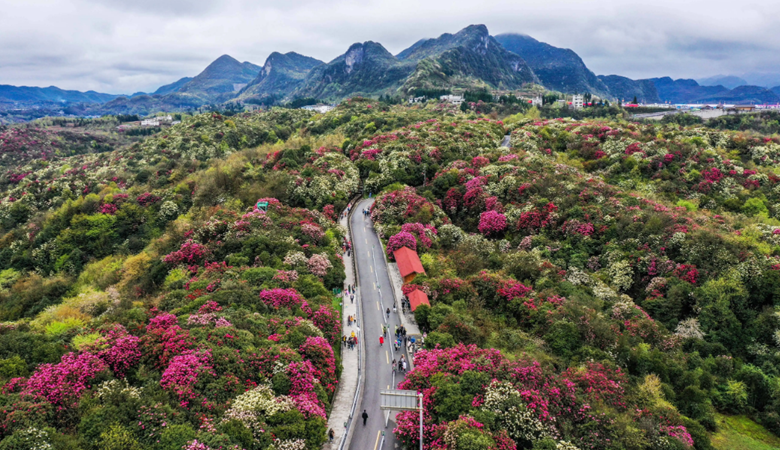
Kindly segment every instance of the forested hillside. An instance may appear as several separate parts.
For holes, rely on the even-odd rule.
[[[326,441],[326,422],[341,373],[341,317],[334,290],[344,286],[343,228],[335,221],[353,196],[366,191],[378,196],[370,215],[389,250],[406,244],[418,250],[426,273],[413,281],[432,301],[414,314],[428,336],[401,388],[424,392],[425,449],[709,449],[724,415],[741,415],[780,435],[780,177],[775,172],[780,153],[780,138],[746,132],[605,120],[537,119],[533,111],[499,120],[445,105],[393,106],[356,97],[324,115],[288,109],[226,117],[211,112],[184,119],[182,123],[139,141],[58,137],[46,126],[0,129],[0,450],[36,448],[71,449],[318,449]],[[408,449],[419,447],[417,412],[400,413],[395,434]],[[511,148],[498,146],[506,133],[512,133]],[[267,212],[254,208],[258,199],[269,202]]]

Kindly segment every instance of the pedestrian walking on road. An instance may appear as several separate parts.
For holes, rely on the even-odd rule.
[[[335,437],[335,433],[333,429],[331,428],[328,433],[329,441],[332,443]]]
[[[407,368],[407,364],[406,360],[402,360],[402,368],[404,373],[406,373]]]
[[[384,341],[384,337],[382,336],[380,336],[379,339],[380,346],[383,346]]]
[[[387,336],[387,326],[385,325],[383,325],[383,335],[386,336]]]
[[[390,314],[390,308],[387,308],[386,311],[386,315],[389,320]]]
[[[368,418],[367,410],[366,412],[365,408],[361,416],[363,419],[363,426],[365,426]]]
[[[401,372],[403,368],[403,360],[400,360],[398,363],[398,371]]]
[[[396,359],[393,359],[391,367],[392,367],[393,374],[396,370],[396,366],[397,362]]]
[[[396,313],[397,311],[396,306],[394,303],[393,308],[393,313]]]
[[[347,338],[345,334],[342,338],[342,345],[345,346],[346,346],[346,344]]]
[[[352,304],[354,304],[354,295],[350,295],[350,299]]]

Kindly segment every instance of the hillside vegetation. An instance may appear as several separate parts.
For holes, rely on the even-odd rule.
[[[431,307],[418,307],[414,316],[428,336],[401,388],[419,390],[425,394],[425,449],[705,449],[773,442],[780,430],[780,174],[776,174],[780,138],[745,132],[626,122],[620,119],[541,119],[534,109],[500,120],[476,114],[495,105],[471,104],[464,113],[446,105],[395,106],[355,97],[325,115],[286,109],[228,117],[213,113],[197,115],[144,140],[95,147],[77,139],[51,138],[47,124],[2,130],[20,145],[3,147],[0,226],[0,449],[317,449],[326,441],[326,421],[340,376],[340,314],[333,301],[346,276],[341,258],[346,231],[334,221],[352,198],[365,190],[377,198],[370,215],[390,250],[404,244],[417,249],[426,272],[413,282],[431,298]],[[406,448],[419,447],[418,413],[399,413],[395,434]],[[511,148],[498,147],[505,134],[512,132]],[[254,209],[259,198],[269,203],[268,212]]]

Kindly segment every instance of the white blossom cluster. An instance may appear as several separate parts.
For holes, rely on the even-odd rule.
[[[279,413],[290,411],[295,405],[292,399],[286,396],[275,396],[271,387],[265,384],[261,384],[255,388],[240,395],[234,399],[229,410],[223,415],[222,422],[236,420],[242,423],[250,430],[256,438],[266,431],[261,427],[264,419]]]
[[[633,280],[633,269],[628,262],[629,261],[621,260],[610,264],[607,270],[609,275],[612,279],[612,284],[617,288],[624,291],[631,287]]]
[[[526,407],[518,390],[510,382],[493,381],[485,394],[483,408],[496,414],[498,420],[507,431],[510,437],[516,441],[523,440],[532,442],[550,436],[550,430],[538,419],[534,413]]]
[[[104,399],[116,398],[118,396],[124,396],[128,398],[140,399],[143,389],[130,386],[126,379],[119,380],[115,379],[103,382],[97,389],[95,393],[97,398]]]
[[[677,327],[675,331],[675,335],[683,338],[687,338],[704,339],[704,333],[701,329],[697,318],[690,318],[679,322]]]
[[[285,257],[283,261],[284,264],[293,267],[297,267],[304,266],[308,263],[308,259],[303,252],[297,251],[289,251]]]
[[[22,440],[26,450],[51,450],[54,448],[49,440],[49,436],[47,432],[33,427],[31,427],[24,430],[17,432],[16,436]]]
[[[179,210],[177,205],[172,201],[168,200],[168,201],[163,202],[158,213],[159,217],[165,220],[171,220],[176,218],[179,214]]]
[[[305,440],[301,439],[287,439],[285,440],[275,439],[274,443],[267,450],[305,450],[306,446]]]

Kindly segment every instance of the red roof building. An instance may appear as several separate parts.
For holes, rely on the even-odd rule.
[[[418,289],[414,290],[407,295],[412,311],[415,311],[417,307],[423,304],[430,306],[428,298],[426,294]]]
[[[416,251],[412,250],[407,247],[401,247],[401,248],[393,252],[393,254],[400,272],[405,284],[411,283],[418,274],[426,274]]]

